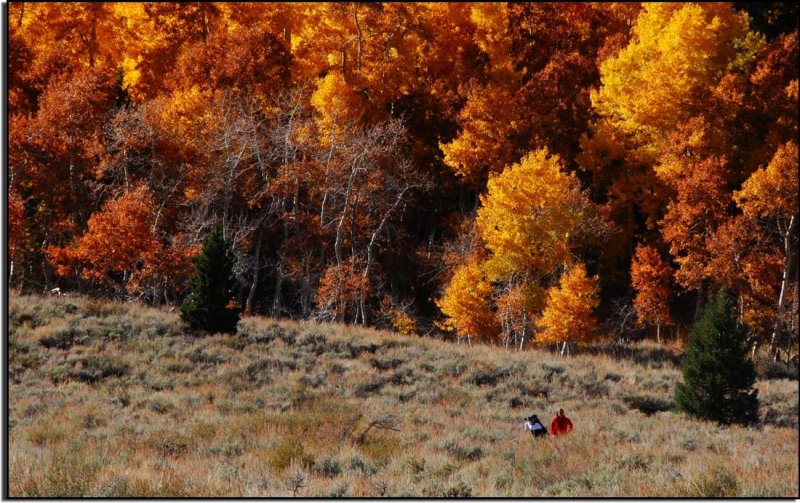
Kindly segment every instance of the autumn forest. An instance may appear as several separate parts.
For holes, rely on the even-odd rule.
[[[798,352],[798,47],[796,4],[580,3],[558,4],[366,3],[12,3],[8,6],[8,277],[12,288],[24,293],[70,292],[177,307],[185,301],[194,257],[215,224],[233,249],[238,292],[233,304],[250,314],[341,322],[513,347],[613,339],[681,340],[711,296],[723,286],[732,292],[748,330],[751,347],[783,360]]]

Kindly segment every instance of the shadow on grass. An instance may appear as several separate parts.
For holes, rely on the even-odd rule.
[[[668,362],[678,369],[684,356],[668,348],[655,346],[643,346],[616,344],[605,344],[603,345],[594,345],[581,348],[580,352],[592,355],[604,355],[609,357],[616,361],[629,361],[645,367],[659,368]]]

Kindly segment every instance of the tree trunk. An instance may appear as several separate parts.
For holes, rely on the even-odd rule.
[[[657,330],[656,334],[657,336],[657,343],[659,344],[661,343],[660,334],[660,323],[656,325]]]
[[[95,65],[95,57],[96,41],[97,37],[96,32],[96,25],[97,21],[95,16],[93,16],[91,26],[91,31],[89,47],[89,66],[93,68]]]
[[[324,230],[325,224],[325,212],[328,195],[328,182],[330,166],[331,160],[332,160],[335,143],[335,130],[331,135],[331,143],[330,147],[328,151],[327,159],[325,165],[325,180],[323,185],[325,188],[321,204],[320,213],[320,225]]]
[[[288,50],[291,51],[291,30],[287,27],[286,26],[283,30],[283,34],[284,40]]]
[[[780,292],[777,304],[777,314],[770,340],[769,354],[773,354],[781,317],[781,312],[783,309],[786,287],[793,261],[793,252],[791,244],[791,238],[795,220],[795,216],[791,216],[786,230],[784,233],[784,260]],[[777,361],[778,355],[776,351],[774,355],[774,360]]]
[[[357,33],[357,71],[360,72],[362,63],[362,46],[363,36],[361,28],[358,17],[358,10],[359,6],[356,2],[353,5],[353,11],[354,21]]]
[[[342,213],[339,219],[336,230],[336,236],[334,244],[334,248],[337,264],[339,267],[343,261],[342,246],[343,239],[344,225],[350,203],[350,198],[355,181],[355,177],[357,173],[357,168],[353,166],[348,182],[343,205]]]
[[[699,318],[701,313],[704,306],[704,288],[700,287],[696,292],[696,298],[695,311],[693,317],[693,321],[697,321]]]
[[[263,226],[259,230],[254,256],[253,279],[246,302],[245,311],[248,314],[253,314],[253,304],[258,282],[260,269],[260,252],[263,233]]]
[[[282,309],[282,286],[284,275],[283,276],[284,259],[282,254],[279,260],[279,264],[276,268],[276,274],[274,288],[274,292],[273,303],[271,311],[271,316],[276,317],[280,316]]]
[[[356,192],[352,207],[350,222],[350,238],[351,258],[355,271],[356,247],[356,236],[355,234],[357,217],[357,213],[359,202],[359,196],[358,192]]]

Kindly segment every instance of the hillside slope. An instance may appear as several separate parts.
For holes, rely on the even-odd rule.
[[[113,303],[77,297],[47,298],[11,295],[9,312],[10,496],[181,496],[683,496],[798,496],[798,381],[776,380],[759,382],[764,424],[756,429],[718,427],[672,412],[672,389],[680,375],[668,353],[654,346],[634,346],[628,358],[582,355],[563,359],[544,351],[517,352],[482,346],[469,347],[352,327],[244,318],[239,335],[196,338],[182,332],[177,315],[131,303]],[[522,430],[522,417],[533,412],[548,420],[559,406],[564,408],[577,428],[570,436],[536,441]]]

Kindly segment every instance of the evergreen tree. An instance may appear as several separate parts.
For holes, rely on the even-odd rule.
[[[194,259],[195,272],[190,281],[190,296],[181,309],[181,318],[190,328],[214,333],[215,332],[231,333],[235,332],[239,317],[239,310],[227,307],[230,300],[235,296],[238,286],[233,274],[234,256],[223,236],[220,227],[216,224],[204,241],[202,253]]]
[[[753,388],[756,378],[754,366],[747,356],[746,329],[736,319],[728,292],[723,288],[711,299],[691,332],[686,357],[682,366],[684,382],[678,384],[675,391],[675,397],[678,408],[692,415],[726,424],[752,424],[758,422],[758,401],[757,390]]]

